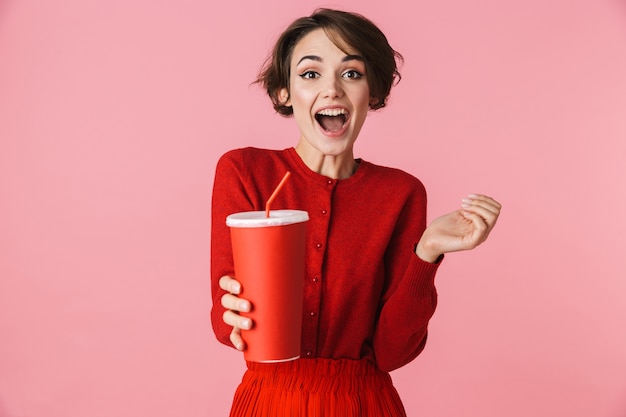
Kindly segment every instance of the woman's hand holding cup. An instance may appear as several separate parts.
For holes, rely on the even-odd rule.
[[[253,323],[250,318],[241,316],[239,313],[244,312],[249,312],[251,309],[251,304],[249,300],[238,297],[241,292],[241,284],[232,277],[227,275],[220,278],[219,284],[221,289],[228,292],[222,296],[221,303],[226,310],[223,316],[223,321],[233,328],[230,335],[230,339],[236,349],[243,351],[245,348],[245,344],[241,336],[241,329],[248,330],[252,328]]]

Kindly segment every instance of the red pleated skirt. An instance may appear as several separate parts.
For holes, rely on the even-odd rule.
[[[241,383],[236,391],[230,417],[406,417],[406,413],[389,374],[379,370],[368,360],[330,359],[315,358],[278,363],[261,363],[247,362],[248,368]]]

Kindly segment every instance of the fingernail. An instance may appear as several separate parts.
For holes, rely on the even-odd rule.
[[[236,348],[237,350],[242,351],[243,349],[243,343],[237,343]]]
[[[239,294],[241,289],[241,287],[239,283],[235,283],[231,284],[231,293],[235,294]]]
[[[246,320],[242,320],[241,324],[241,328],[246,330],[250,329],[251,325],[251,321],[248,319],[244,319]]]
[[[243,312],[247,312],[250,310],[250,306],[248,302],[246,301],[241,301],[239,304],[239,311]]]

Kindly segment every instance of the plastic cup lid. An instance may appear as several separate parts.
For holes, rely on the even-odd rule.
[[[259,227],[278,226],[304,222],[310,220],[307,211],[295,210],[270,210],[270,217],[268,218],[265,211],[256,211],[242,212],[229,215],[226,219],[227,226],[232,227],[238,227],[242,228],[249,227]]]

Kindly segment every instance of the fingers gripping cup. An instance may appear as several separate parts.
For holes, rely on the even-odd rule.
[[[233,253],[235,276],[242,286],[241,296],[251,301],[252,309],[245,315],[253,320],[254,324],[251,330],[242,330],[242,336],[247,346],[243,356],[246,360],[256,362],[277,362],[297,359],[300,354],[304,273],[305,237],[306,222],[309,220],[307,212],[296,210],[275,210],[266,212],[258,211],[236,213],[227,217],[226,224],[230,227]]]

